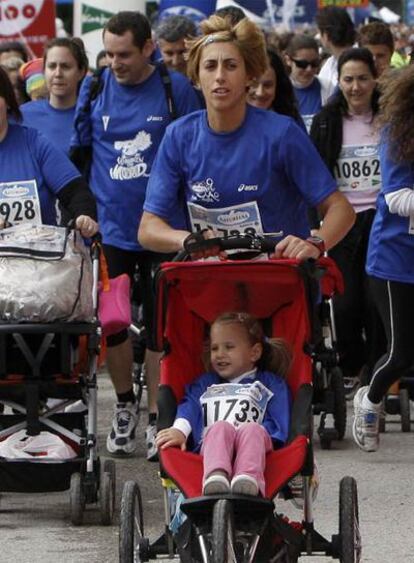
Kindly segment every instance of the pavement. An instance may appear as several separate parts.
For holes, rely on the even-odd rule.
[[[349,427],[344,441],[333,444],[332,450],[321,450],[317,437],[315,441],[315,453],[321,479],[318,497],[314,507],[316,529],[328,538],[338,533],[339,481],[345,475],[355,476],[358,484],[360,520],[363,545],[362,562],[367,563],[414,563],[412,536],[414,521],[412,482],[414,447],[413,433],[402,433],[397,417],[391,417],[394,422],[387,424],[387,432],[381,436],[381,447],[378,452],[368,454],[359,450],[353,442]],[[152,541],[163,530],[163,514],[162,491],[158,475],[158,464],[145,461],[144,431],[147,420],[144,395],[139,431],[139,447],[135,457],[116,460],[117,476],[117,497],[116,516],[112,526],[104,527],[99,524],[99,511],[92,506],[86,510],[83,526],[76,527],[71,524],[69,514],[69,493],[29,494],[4,493],[0,494],[0,563],[116,563],[118,559],[118,520],[119,504],[123,483],[130,479],[136,479],[140,485],[144,504],[145,533]],[[99,379],[99,450],[102,458],[106,457],[105,447],[106,433],[110,426],[114,396],[108,377],[103,373]],[[299,521],[302,515],[288,502],[278,501],[276,509]],[[303,557],[299,561],[321,563],[332,559],[320,557]]]

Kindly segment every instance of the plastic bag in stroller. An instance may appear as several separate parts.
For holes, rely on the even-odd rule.
[[[70,513],[73,524],[81,524],[86,504],[100,502],[101,523],[108,524],[112,521],[115,489],[115,467],[112,459],[101,464],[97,449],[97,380],[98,358],[101,346],[101,327],[97,316],[100,245],[97,238],[88,250],[78,232],[58,227],[25,225],[0,231],[0,401],[3,410],[0,416],[0,440],[5,442],[0,450],[0,490],[11,492],[41,492],[70,490]],[[70,412],[70,404],[82,399],[86,406],[86,412]],[[54,406],[50,406],[50,398],[54,399]]]

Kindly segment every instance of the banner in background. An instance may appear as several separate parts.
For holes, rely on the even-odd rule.
[[[120,11],[129,10],[134,11],[138,10],[145,14],[145,0],[118,0],[115,2],[112,0],[74,0],[74,21],[73,32],[74,36],[81,37],[84,42],[89,61],[90,66],[94,67],[97,54],[103,49],[102,36],[102,29],[111,16]]]
[[[0,0],[0,41],[17,39],[26,45],[28,50],[32,56],[40,57],[42,55],[44,46],[49,39],[54,37],[56,32],[55,23],[55,4],[54,0]]]
[[[198,23],[213,13],[216,8],[216,0],[160,0],[159,11],[159,20],[163,19],[172,15],[182,15],[190,18],[197,23]]]
[[[409,25],[414,25],[414,0],[406,0],[405,9],[405,22]]]

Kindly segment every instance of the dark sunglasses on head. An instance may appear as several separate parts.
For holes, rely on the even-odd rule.
[[[310,61],[303,59],[296,59],[292,58],[291,60],[295,63],[297,67],[301,69],[305,69],[309,67],[309,66],[313,68],[318,68],[321,61],[317,60]]]

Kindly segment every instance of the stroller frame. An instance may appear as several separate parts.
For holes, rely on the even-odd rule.
[[[182,562],[224,563],[228,561],[251,562],[296,562],[301,554],[330,556],[344,563],[356,563],[361,558],[356,481],[350,477],[343,478],[340,485],[340,531],[329,540],[318,533],[314,526],[311,481],[314,469],[312,441],[312,373],[311,358],[314,345],[312,325],[315,300],[321,269],[309,263],[300,265],[296,261],[282,260],[266,262],[252,262],[248,261],[219,263],[163,264],[158,277],[158,328],[159,348],[164,350],[159,395],[159,428],[169,427],[174,420],[176,405],[182,394],[185,382],[180,377],[183,371],[180,361],[186,358],[185,369],[194,374],[201,373],[198,349],[180,353],[180,344],[188,348],[193,334],[200,334],[200,324],[209,323],[223,310],[245,310],[263,319],[269,303],[260,296],[263,284],[248,288],[244,274],[252,268],[257,270],[256,280],[267,280],[278,268],[295,306],[295,295],[301,296],[295,311],[306,309],[306,338],[296,343],[292,372],[299,370],[300,374],[293,390],[295,397],[288,445],[269,454],[265,475],[266,487],[265,499],[231,494],[205,497],[201,495],[202,460],[200,455],[172,448],[160,451],[161,474],[172,481],[186,497],[179,506],[188,518],[174,536],[169,528],[172,510],[169,491],[164,478],[165,532],[152,544],[144,535],[143,509],[139,485],[134,481],[127,481],[123,492],[120,519],[120,562],[147,561],[162,555],[179,557]],[[276,509],[273,500],[276,495],[285,499],[293,497],[288,481],[299,473],[303,480],[303,520],[296,523],[288,522]],[[205,290],[209,279],[214,280],[219,306],[213,298],[203,309],[199,302],[207,303]],[[179,313],[186,309],[191,311],[192,325],[185,328]],[[238,292],[237,299],[226,299],[233,289]],[[288,309],[287,302],[280,304],[280,310]],[[173,319],[179,319],[178,326],[170,326]],[[281,322],[288,329],[282,310]],[[290,336],[294,335],[296,327],[290,326]],[[171,353],[179,348],[175,360]],[[324,261],[326,269],[331,261]],[[289,289],[290,277],[293,285]]]
[[[92,268],[93,272],[92,301],[94,316],[90,322],[18,323],[0,322],[0,403],[14,410],[12,415],[0,414],[0,440],[24,428],[28,435],[36,436],[43,430],[58,434],[77,449],[78,457],[67,460],[55,460],[38,458],[26,459],[0,460],[0,490],[12,492],[41,492],[70,490],[70,509],[72,524],[77,525],[82,523],[85,505],[100,502],[101,524],[110,524],[113,518],[115,486],[115,463],[111,460],[106,460],[102,467],[97,449],[97,374],[102,332],[97,316],[100,245],[96,240],[91,247]],[[86,401],[87,413],[65,412],[65,408],[82,398]],[[86,365],[82,365],[78,357],[80,337],[86,338]],[[63,399],[57,406],[47,407],[46,398]]]

